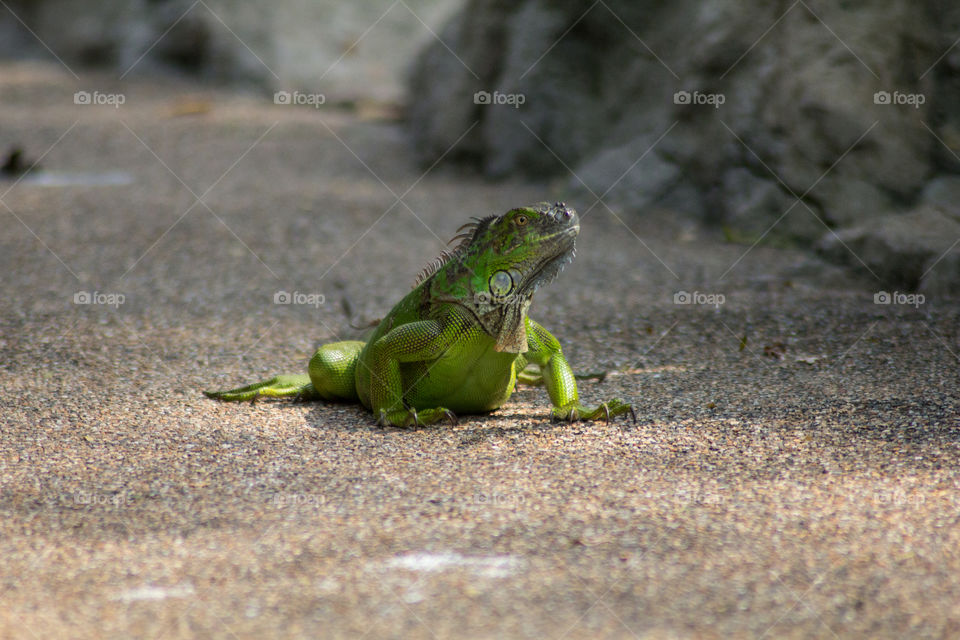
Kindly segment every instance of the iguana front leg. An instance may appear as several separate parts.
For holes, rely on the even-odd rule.
[[[538,366],[528,364],[525,359],[518,362],[516,368],[516,380],[517,384],[524,384],[530,386],[544,386],[545,382],[544,378]],[[578,373],[574,373],[575,380],[595,380],[602,383],[606,377],[608,372],[603,371],[598,372]]]
[[[439,321],[427,320],[405,324],[394,329],[369,346],[366,357],[361,359],[358,366],[370,368],[370,407],[377,419],[377,424],[384,426],[390,425],[399,427],[428,425],[447,418],[452,424],[456,424],[456,416],[446,407],[435,407],[418,410],[405,404],[403,398],[404,390],[400,364],[406,362],[434,361],[444,354],[454,336],[455,329],[449,328],[445,333]]]
[[[559,342],[545,328],[527,317],[526,325],[528,349],[519,364],[533,363],[539,366],[543,383],[549,395],[553,406],[552,415],[554,419],[571,421],[605,419],[629,413],[636,422],[635,413],[631,405],[616,398],[591,409],[580,404],[576,383],[576,377],[562,353]]]

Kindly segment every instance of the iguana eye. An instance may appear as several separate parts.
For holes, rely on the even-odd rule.
[[[507,296],[512,290],[514,286],[513,280],[509,273],[501,270],[494,273],[489,280],[490,293],[495,297],[500,298]]]
[[[528,220],[527,216],[523,214],[519,214],[515,219],[515,222],[517,226],[523,226],[527,224]]]

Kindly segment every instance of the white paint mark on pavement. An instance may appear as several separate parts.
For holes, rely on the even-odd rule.
[[[522,564],[522,559],[512,556],[472,557],[454,553],[436,553],[418,552],[395,557],[387,562],[387,567],[414,571],[433,572],[456,569],[465,569],[483,577],[497,578],[506,577],[514,573]]]
[[[187,597],[193,595],[195,592],[193,585],[188,584],[179,586],[169,587],[146,586],[122,592],[112,597],[111,599],[126,602],[163,600],[169,598]]]

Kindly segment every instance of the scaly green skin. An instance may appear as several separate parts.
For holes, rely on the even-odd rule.
[[[465,225],[459,246],[427,269],[423,280],[388,313],[367,341],[344,341],[321,346],[309,362],[308,375],[278,376],[269,380],[229,391],[203,392],[209,397],[230,401],[254,400],[261,396],[358,402],[374,412],[378,424],[395,426],[426,425],[445,419],[455,424],[457,413],[482,413],[496,410],[508,400],[518,382],[544,385],[549,395],[554,419],[574,421],[612,417],[633,412],[632,406],[616,399],[591,409],[580,405],[575,377],[555,338],[526,314],[536,288],[551,280],[573,256],[574,240],[579,231],[577,214],[565,205],[540,203]],[[535,364],[540,374],[523,370]]]

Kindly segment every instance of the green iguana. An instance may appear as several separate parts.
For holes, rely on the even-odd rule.
[[[310,360],[307,375],[286,375],[228,391],[204,392],[208,397],[231,401],[255,400],[258,396],[291,396],[306,400],[358,401],[373,412],[379,425],[420,426],[446,419],[456,425],[456,413],[482,413],[496,410],[508,400],[518,382],[544,385],[549,395],[554,419],[576,421],[611,417],[633,412],[632,406],[616,399],[591,409],[580,405],[574,373],[562,353],[558,340],[526,315],[536,289],[552,280],[573,257],[579,224],[576,212],[564,204],[542,204],[514,209],[501,216],[490,216],[462,226],[453,240],[461,240],[453,250],[444,252],[419,275],[415,288],[388,313],[367,341],[342,341],[321,346]],[[528,365],[536,365],[540,372],[525,371]]]

